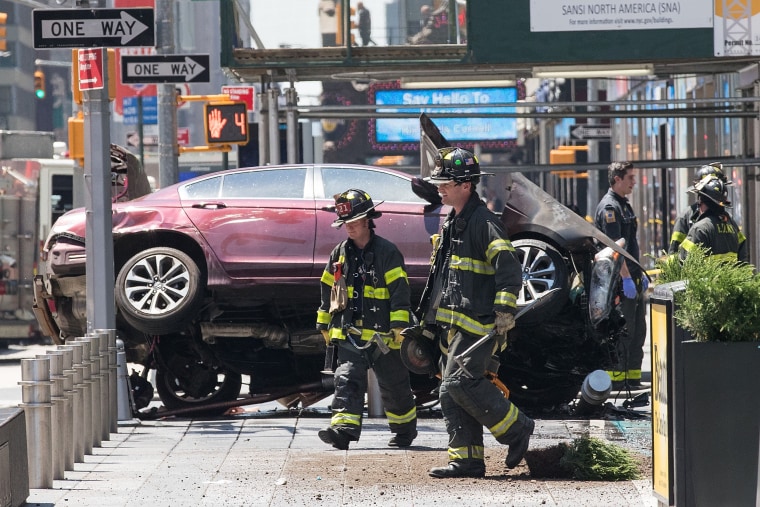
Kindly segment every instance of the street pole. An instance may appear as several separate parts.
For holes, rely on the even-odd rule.
[[[179,178],[177,144],[177,118],[176,93],[174,84],[159,84],[158,89],[158,102],[157,106],[159,121],[158,149],[159,153],[159,186],[164,188],[178,182]],[[156,20],[156,45],[158,54],[174,54],[174,0],[155,0]]]
[[[86,291],[87,297],[86,312],[88,333],[98,329],[115,329],[115,310],[111,196],[110,127],[110,103],[108,95],[108,79],[107,51],[103,48],[103,88],[83,91],[84,131],[84,146],[85,162],[84,167],[86,222]],[[92,6],[79,4],[81,8],[89,8]],[[103,0],[98,0],[98,7],[102,7]]]

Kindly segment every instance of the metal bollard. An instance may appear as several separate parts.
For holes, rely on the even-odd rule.
[[[36,489],[53,488],[53,470],[51,442],[52,436],[51,420],[52,416],[50,369],[50,359],[21,359],[22,387],[22,403],[20,407],[24,408],[26,422],[29,487]]]
[[[122,340],[118,339],[116,341],[117,354],[118,384],[117,388],[118,408],[118,421],[132,420],[133,416],[133,410],[134,405],[133,401],[127,368],[126,355],[124,344]]]
[[[81,373],[81,384],[83,387],[82,395],[83,403],[83,422],[82,429],[84,450],[84,454],[92,454],[93,444],[93,419],[92,414],[93,410],[92,397],[91,363],[90,358],[90,343],[81,340],[81,338],[76,338],[71,344],[81,349],[81,356],[79,369]]]
[[[117,391],[117,383],[118,375],[116,353],[117,355],[116,344],[116,329],[96,329],[95,332],[105,336],[105,344],[101,343],[101,353],[106,355],[106,361],[108,373],[108,392],[109,408],[108,413],[109,429],[111,433],[118,433],[118,414]]]
[[[100,348],[100,352],[105,358],[105,362],[101,364],[101,372],[103,369],[103,364],[108,372],[108,381],[107,385],[108,395],[108,428],[110,433],[117,433],[119,428],[118,405],[116,401],[116,383],[118,376],[116,369],[116,329],[96,329],[95,332],[100,334],[101,338]]]
[[[52,351],[47,351],[46,355],[37,355],[38,360],[48,358],[50,362],[51,396],[52,407],[51,416],[52,462],[53,472],[53,480],[60,480],[64,479],[65,459],[64,448],[65,444],[61,436],[65,426],[66,415],[65,412],[65,405],[63,367],[63,356],[62,352]]]
[[[64,451],[65,471],[74,471],[74,423],[75,397],[73,359],[73,348],[65,345],[59,345],[56,350],[62,352],[63,362],[64,392],[65,398],[65,407],[64,411],[66,420],[60,435],[64,442]]]
[[[86,334],[86,336],[94,339],[93,344],[93,361],[97,361],[100,380],[99,402],[99,417],[100,425],[98,430],[102,441],[106,441],[110,440],[110,420],[109,422],[110,407],[108,397],[108,378],[109,372],[108,368],[107,347],[107,335],[99,332],[95,332]]]
[[[86,353],[89,353],[89,377],[91,384],[90,393],[91,397],[90,414],[91,420],[90,435],[92,447],[99,447],[102,445],[100,425],[100,394],[101,378],[99,372],[99,360],[93,351],[99,349],[99,342],[93,337],[86,336],[84,337],[78,337],[76,340],[86,345]]]
[[[84,365],[82,364],[83,350],[83,345],[74,341],[66,341],[67,346],[72,347],[73,357],[73,365],[74,375],[73,379],[75,392],[74,403],[74,456],[75,462],[82,463],[84,461],[86,433],[85,422],[86,418],[85,416],[86,408],[85,404],[86,388],[84,381]]]

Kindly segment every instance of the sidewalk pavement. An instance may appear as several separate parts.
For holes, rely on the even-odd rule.
[[[362,436],[348,451],[338,451],[320,441],[316,432],[330,423],[327,409],[269,410],[253,407],[239,415],[213,419],[176,419],[120,422],[119,431],[88,455],[50,489],[31,489],[27,505],[95,507],[126,506],[311,506],[318,503],[334,506],[364,505],[385,506],[437,506],[458,503],[469,506],[503,505],[524,506],[656,506],[650,476],[640,480],[617,482],[593,482],[531,479],[525,462],[511,471],[504,467],[505,449],[486,432],[487,476],[482,479],[432,479],[426,474],[429,467],[445,465],[447,436],[442,419],[433,412],[430,418],[419,418],[419,435],[412,448],[400,449],[386,447],[390,436],[385,419],[365,418]],[[570,441],[586,432],[651,457],[651,422],[647,419],[614,421],[596,420],[537,420],[531,450]]]

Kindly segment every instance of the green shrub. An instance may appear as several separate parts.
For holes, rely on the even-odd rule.
[[[619,446],[591,436],[585,435],[572,441],[560,461],[560,466],[570,471],[573,478],[580,480],[605,481],[618,481],[638,479],[640,475],[636,462],[630,453],[625,449]]]
[[[675,301],[677,305],[675,317],[679,325],[690,332],[697,341],[760,341],[760,277],[755,273],[753,265],[728,263],[707,254],[707,250],[699,247],[688,255],[683,263],[671,258],[658,261],[658,266],[661,270],[658,283],[685,281],[685,290],[675,292]]]

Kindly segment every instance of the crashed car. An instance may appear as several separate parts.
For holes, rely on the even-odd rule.
[[[246,375],[250,397],[263,401],[287,397],[304,402],[311,397],[330,395],[331,384],[325,382],[325,344],[315,327],[320,275],[331,250],[346,234],[329,226],[335,218],[333,196],[351,187],[368,190],[384,215],[377,222],[377,232],[396,244],[404,254],[415,307],[427,277],[431,250],[430,236],[438,231],[448,209],[441,206],[435,187],[405,173],[389,169],[354,165],[287,165],[228,170],[194,178],[131,201],[113,204],[113,224],[117,334],[125,343],[128,360],[156,370],[156,390],[167,409],[219,408],[238,399]],[[575,397],[586,373],[609,365],[611,345],[620,326],[613,317],[591,324],[584,283],[591,278],[595,254],[604,246],[621,249],[578,216],[546,194],[521,174],[512,174],[503,218],[523,265],[523,285],[517,306],[532,305],[509,336],[509,349],[502,355],[499,375],[518,402],[537,407],[566,403]],[[41,274],[35,278],[36,298],[54,326],[53,337],[58,343],[86,333],[85,210],[68,211],[54,225],[42,251]],[[416,373],[412,380],[420,403],[431,400],[437,378]]]

